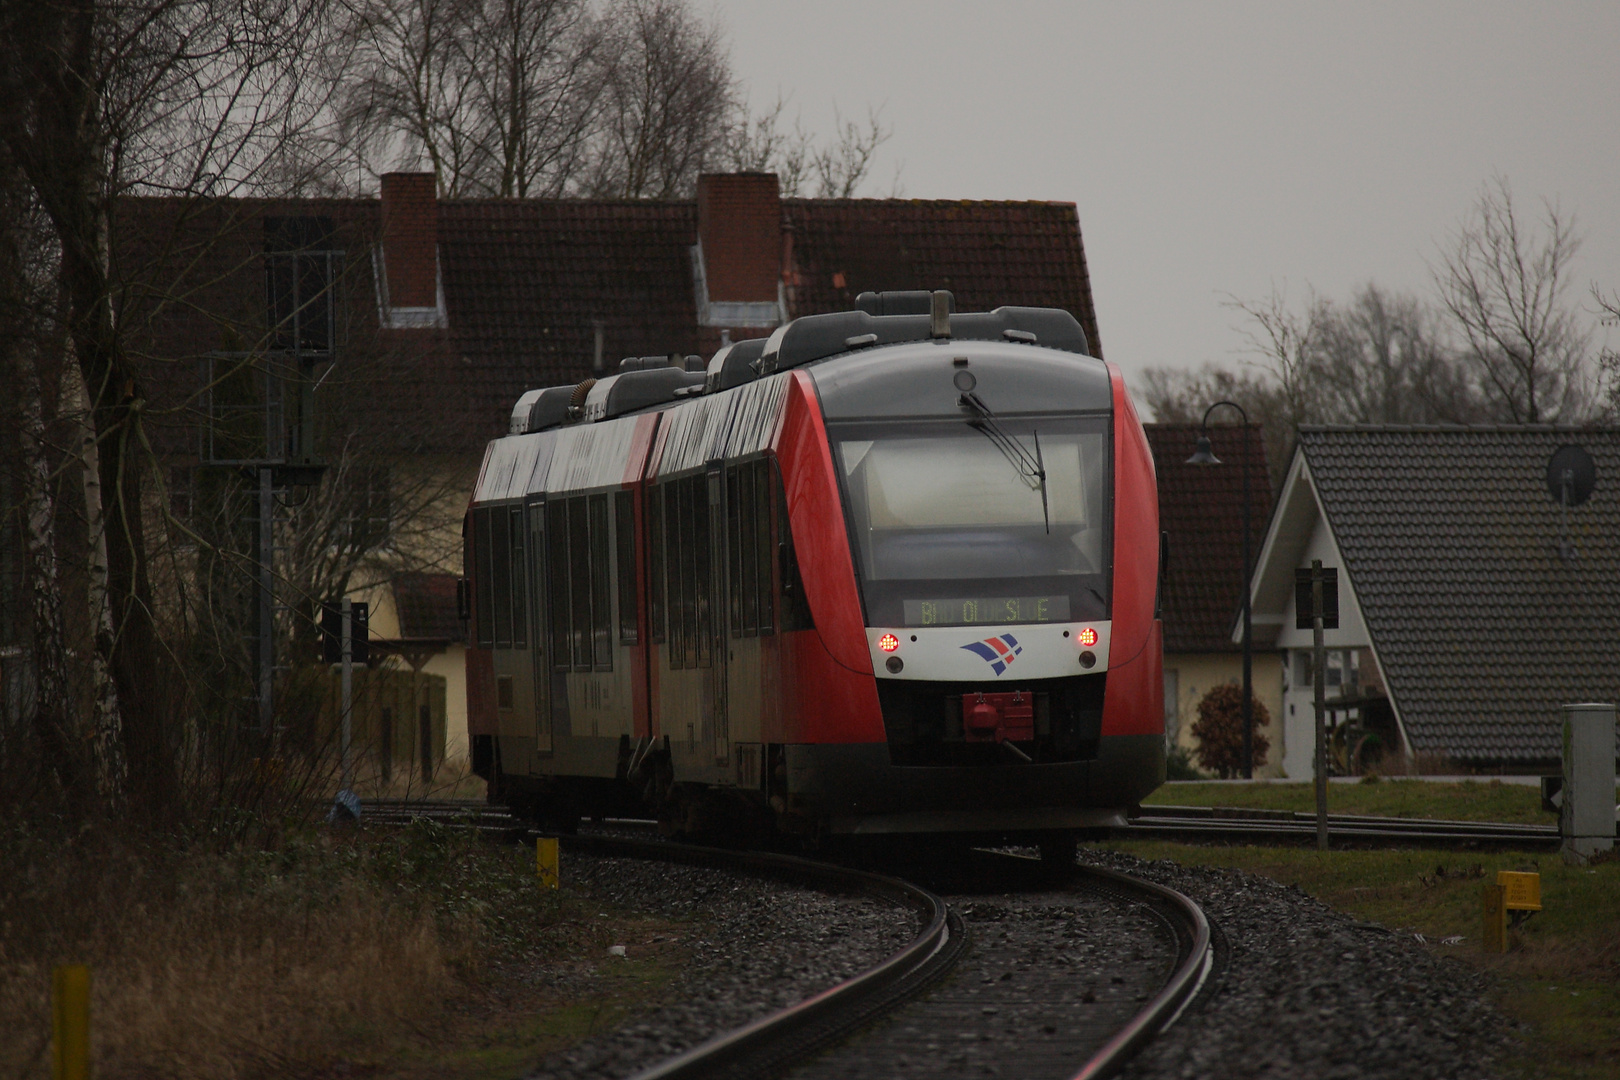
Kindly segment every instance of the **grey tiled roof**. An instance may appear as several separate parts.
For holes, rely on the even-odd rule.
[[[1531,765],[1559,760],[1562,704],[1620,700],[1620,430],[1536,427],[1306,427],[1299,432],[1301,446],[1360,604],[1389,689],[1415,752],[1439,751],[1462,763]],[[1570,562],[1557,556],[1561,507],[1547,493],[1546,466],[1555,448],[1571,443],[1583,446],[1596,461],[1597,487],[1588,503],[1568,511],[1568,529],[1580,555]]]

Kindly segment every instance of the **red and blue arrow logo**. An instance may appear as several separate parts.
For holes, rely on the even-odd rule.
[[[1001,675],[1022,650],[1013,636],[1008,634],[989,638],[960,647],[972,652],[989,662],[996,676]]]

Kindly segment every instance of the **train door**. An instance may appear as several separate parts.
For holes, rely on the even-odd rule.
[[[730,743],[728,687],[729,653],[727,580],[728,576],[726,490],[723,462],[710,462],[704,474],[707,494],[708,529],[706,591],[707,619],[700,619],[700,629],[709,636],[708,651],[712,659],[708,668],[704,698],[709,714],[712,750],[716,764],[725,765],[730,759]]]
[[[553,751],[551,700],[552,673],[548,645],[548,623],[545,527],[545,497],[540,495],[530,497],[526,505],[529,565],[528,582],[528,599],[531,613],[529,624],[533,628],[531,653],[534,691],[534,726],[535,748],[538,753],[549,754]]]

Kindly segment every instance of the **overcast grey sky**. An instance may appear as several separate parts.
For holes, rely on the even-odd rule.
[[[1298,304],[1309,288],[1341,300],[1367,279],[1399,289],[1426,289],[1435,242],[1454,226],[1493,172],[1508,177],[1520,208],[1537,211],[1544,196],[1576,215],[1585,240],[1571,293],[1580,302],[1591,281],[1620,291],[1620,3],[1339,3],[1114,4],[1041,2],[982,4],[941,0],[718,0],[712,8],[731,38],[734,68],[759,106],[785,93],[810,130],[831,131],[834,101],[849,116],[879,104],[894,131],[866,193],[886,194],[897,164],[909,197],[1060,200],[1077,202],[1105,350],[1132,377],[1145,366],[1238,362],[1243,341],[1225,297],[1262,298],[1277,284]]]

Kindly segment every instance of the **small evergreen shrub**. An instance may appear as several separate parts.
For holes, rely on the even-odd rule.
[[[1242,693],[1238,685],[1229,683],[1215,687],[1206,694],[1198,705],[1198,718],[1190,729],[1198,744],[1195,752],[1199,765],[1223,779],[1241,775],[1243,766]],[[1269,722],[1269,712],[1259,700],[1252,698],[1253,728],[1252,744],[1253,766],[1257,769],[1266,763],[1270,740],[1261,731]]]

